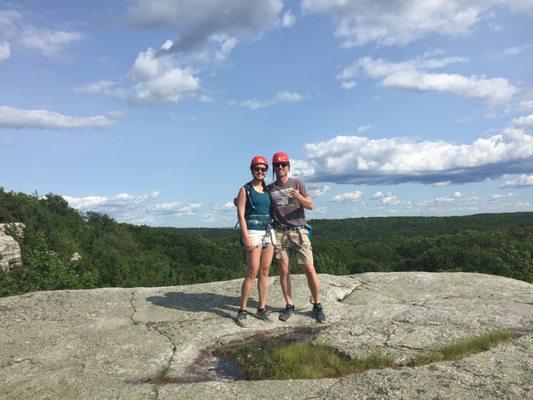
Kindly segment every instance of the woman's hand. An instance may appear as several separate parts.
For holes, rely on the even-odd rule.
[[[245,243],[245,248],[248,252],[252,252],[255,246],[254,247],[253,242],[251,238],[249,237],[247,237],[244,239]]]

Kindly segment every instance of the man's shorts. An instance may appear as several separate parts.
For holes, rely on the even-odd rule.
[[[254,247],[262,246],[263,248],[267,248],[271,244],[275,245],[276,240],[274,230],[270,229],[271,230],[249,230],[248,232],[251,239]]]
[[[307,265],[313,265],[313,259],[312,248],[307,229],[301,227],[286,230],[282,229],[275,229],[275,236],[276,241],[275,246],[275,257],[279,260],[288,260],[290,252],[296,254],[298,264]]]

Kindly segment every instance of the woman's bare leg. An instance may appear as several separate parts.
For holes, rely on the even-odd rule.
[[[246,252],[246,254],[248,269],[247,274],[243,282],[241,289],[241,301],[240,310],[246,310],[249,297],[255,280],[258,274],[259,269],[260,265],[261,251],[261,247],[256,247],[250,252]]]
[[[272,245],[269,245],[267,248],[262,250],[261,254],[259,270],[258,286],[259,298],[259,308],[261,309],[265,308],[266,304],[266,300],[268,291],[268,285],[269,271],[272,260],[274,249]]]

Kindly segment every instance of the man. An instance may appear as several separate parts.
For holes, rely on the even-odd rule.
[[[317,322],[326,322],[326,317],[320,302],[319,281],[314,267],[312,249],[308,230],[306,226],[305,209],[312,210],[313,202],[302,180],[290,178],[288,174],[290,170],[290,161],[288,155],[283,152],[276,152],[273,157],[273,169],[277,179],[267,187],[272,200],[272,214],[274,222],[276,241],[274,252],[279,265],[281,286],[286,303],[286,308],[279,315],[280,321],[287,321],[294,312],[295,308],[291,296],[291,287],[289,257],[289,253],[295,253],[298,261],[306,275],[308,285],[314,301],[313,310],[313,315]]]

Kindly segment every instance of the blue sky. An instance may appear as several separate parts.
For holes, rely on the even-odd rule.
[[[123,222],[161,226],[233,226],[237,218],[232,202],[240,186],[250,178],[248,163],[254,155],[286,151],[293,161],[291,174],[306,181],[316,205],[308,217],[321,218],[403,215],[460,215],[484,212],[533,211],[533,2],[524,0],[451,1],[393,0],[135,0],[110,2],[28,1],[0,3],[0,184],[5,190],[62,194],[76,209],[104,212]]]

